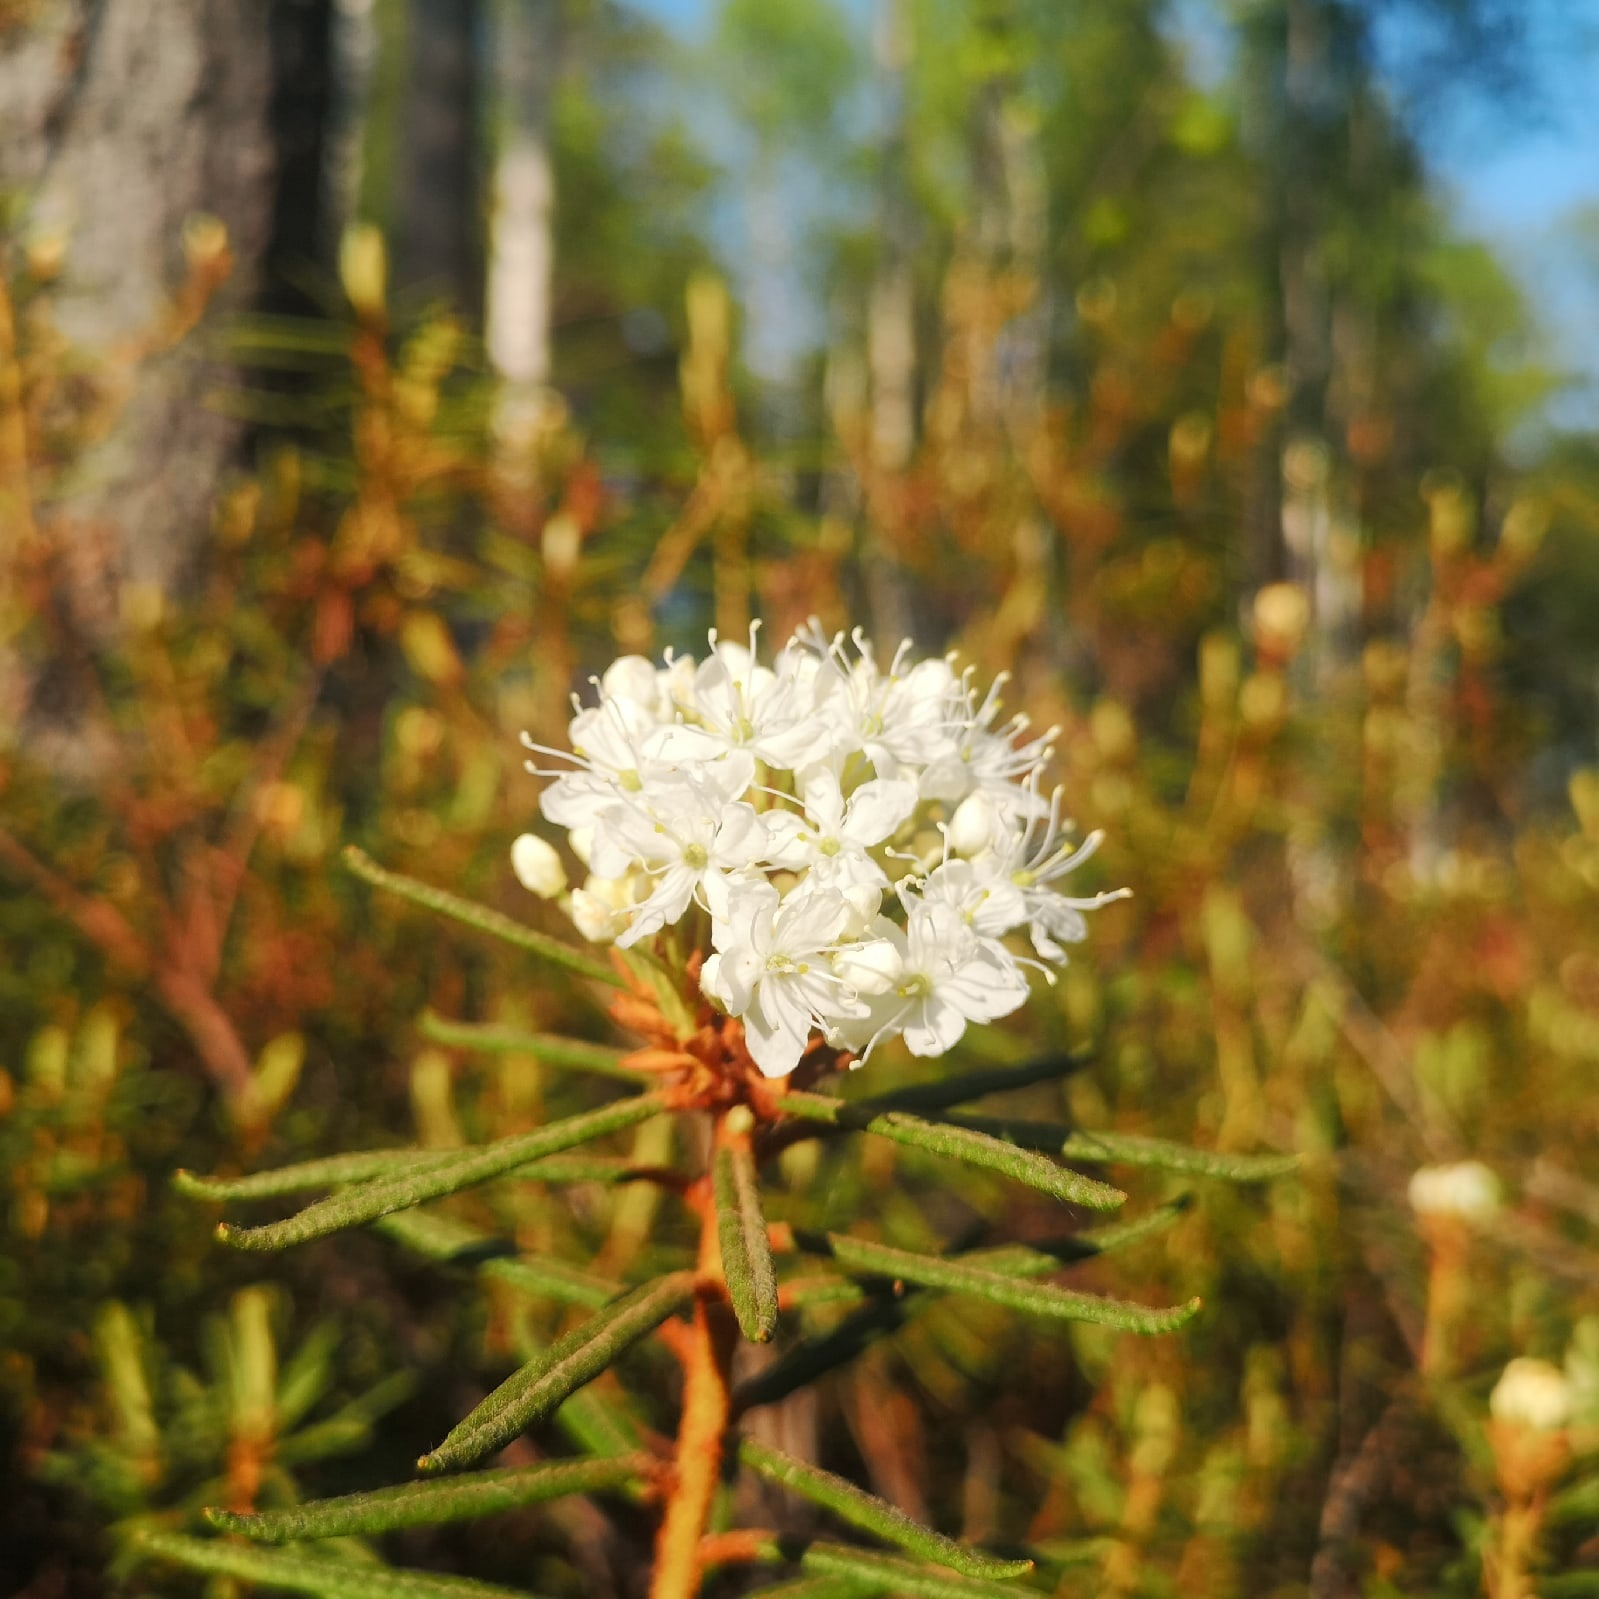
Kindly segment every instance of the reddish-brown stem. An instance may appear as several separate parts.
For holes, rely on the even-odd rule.
[[[657,1544],[650,1599],[695,1599],[699,1592],[704,1561],[702,1544],[720,1474],[724,1441],[731,1413],[730,1371],[737,1330],[729,1307],[719,1248],[716,1214],[708,1180],[704,1180],[689,1194],[701,1217],[697,1294],[692,1324],[680,1352],[684,1367],[684,1392],[673,1474]],[[716,1147],[728,1141],[724,1117],[717,1118]]]

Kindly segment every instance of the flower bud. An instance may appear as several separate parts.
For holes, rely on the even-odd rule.
[[[1518,1356],[1507,1364],[1489,1399],[1490,1413],[1497,1422],[1543,1432],[1559,1431],[1569,1423],[1572,1407],[1571,1384],[1562,1370],[1548,1361]]]
[[[852,950],[843,951],[834,957],[832,963],[835,974],[863,997],[887,993],[902,974],[903,964],[898,952],[889,941],[881,939]]]
[[[606,878],[590,875],[582,888],[573,890],[566,907],[575,927],[586,938],[595,943],[611,943],[626,928],[632,903],[632,890],[630,880]]]
[[[1414,1211],[1421,1217],[1450,1217],[1478,1223],[1489,1221],[1500,1207],[1501,1191],[1497,1176],[1481,1162],[1467,1161],[1448,1165],[1423,1167],[1414,1172],[1409,1185],[1409,1200]]]
[[[979,854],[991,845],[1001,829],[999,817],[991,800],[979,790],[963,799],[956,808],[948,828],[950,845],[959,855],[972,856]]]
[[[567,877],[558,853],[549,843],[533,834],[522,834],[513,843],[511,853],[513,870],[522,886],[539,897],[549,899],[558,895],[567,887]]]

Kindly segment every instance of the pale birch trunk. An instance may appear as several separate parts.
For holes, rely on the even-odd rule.
[[[237,265],[219,298],[222,309],[248,304],[269,232],[274,166],[269,117],[272,72],[266,4],[215,0],[42,0],[0,36],[0,187],[23,198],[15,234],[24,245],[61,252],[51,292],[53,321],[104,387],[108,423],[39,511],[85,588],[75,608],[88,631],[102,634],[115,625],[117,591],[129,580],[169,591],[180,583],[209,527],[211,502],[240,436],[240,426],[211,403],[213,386],[226,374],[203,365],[192,344],[162,349],[173,297],[186,282],[185,223],[200,213],[221,220]]]
[[[493,16],[493,94],[496,141],[486,297],[486,325],[489,360],[501,382],[496,431],[503,441],[514,442],[536,415],[551,372],[555,187],[548,132],[549,104],[554,84],[560,19],[557,0],[498,0]]]

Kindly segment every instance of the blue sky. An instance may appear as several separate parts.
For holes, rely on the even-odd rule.
[[[1592,86],[1599,71],[1599,0],[1526,0],[1527,14],[1542,19],[1534,25],[1535,113],[1481,103],[1459,107],[1418,130],[1422,146],[1440,183],[1453,200],[1459,227],[1493,245],[1528,289],[1579,386],[1553,412],[1564,425],[1599,428],[1599,224],[1586,251],[1577,249],[1571,222],[1583,206],[1599,210],[1599,97]],[[712,12],[714,0],[633,0],[634,4],[691,36]],[[1176,0],[1179,14],[1215,15],[1207,0]],[[1216,65],[1215,38],[1195,37],[1196,55]],[[1407,42],[1401,28],[1390,27],[1383,42],[1389,52],[1403,51]],[[866,11],[871,0],[840,0],[845,10]]]

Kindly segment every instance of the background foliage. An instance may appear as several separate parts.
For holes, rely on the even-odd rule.
[[[29,1595],[194,1590],[172,1567],[132,1565],[117,1532],[398,1482],[525,1350],[568,1329],[568,1305],[350,1233],[280,1257],[218,1252],[208,1212],[170,1192],[173,1167],[236,1172],[404,1140],[441,1150],[522,1131],[597,1102],[527,1035],[609,1036],[576,985],[368,890],[338,867],[341,845],[561,932],[509,876],[508,847],[536,807],[515,735],[560,743],[571,689],[621,650],[654,651],[762,616],[772,640],[809,615],[957,650],[1062,741],[1061,776],[1082,825],[1106,829],[1102,882],[1132,885],[1055,989],[963,1055],[962,1067],[1085,1048],[1080,1071],[1006,1096],[995,1114],[1304,1158],[1296,1175],[1240,1188],[1164,1171],[1123,1174],[1142,1204],[1185,1203],[1168,1231],[1072,1277],[1100,1292],[1207,1309],[1180,1334],[1146,1342],[946,1298],[863,1329],[856,1359],[757,1413],[766,1442],[841,1473],[950,1534],[1041,1550],[1058,1593],[1521,1593],[1506,1556],[1533,1505],[1540,1593],[1598,1590],[1599,1148],[1599,465],[1591,439],[1549,425],[1563,351],[1501,262],[1456,227],[1415,143],[1428,86],[1527,96],[1522,8],[1417,2],[1411,72],[1379,71],[1376,6],[1301,0],[1175,8],[995,0],[727,3],[692,47],[622,5],[380,3],[277,9],[278,223],[262,251],[192,219],[142,337],[103,347],[74,338],[61,244],[17,189],[7,213],[0,308],[0,1053],[0,1438],[16,1488],[0,1511],[0,1568]],[[885,1142],[798,1144],[783,1157],[775,1213],[804,1228],[859,1216],[885,1245],[934,1251],[1059,1232],[1059,1203]],[[397,1532],[348,1554],[560,1593],[636,1593],[648,1564],[649,1512],[615,1497],[559,1501],[466,1528]],[[160,582],[103,505],[106,447],[172,362],[244,429],[205,520],[163,532],[188,558]],[[462,1199],[456,1218],[618,1281],[678,1266],[692,1233],[669,1192],[591,1183]],[[542,152],[555,204],[520,242],[553,264],[527,367],[506,358],[484,263],[524,220],[501,185],[516,150]],[[1560,1460],[1528,1490],[1485,1400],[1514,1355],[1563,1365],[1575,1396]],[[1415,1167],[1473,1156],[1500,1174],[1505,1205],[1468,1235],[1418,1228],[1405,1194]],[[746,1470],[734,1486],[743,1525],[825,1527]],[[20,51],[53,8],[0,8],[0,39]],[[649,1123],[617,1147],[643,1166],[669,1158]],[[916,1077],[896,1056],[872,1064],[872,1093]],[[527,39],[539,71],[513,81],[498,67]],[[244,307],[214,303],[242,273],[260,285]]]

